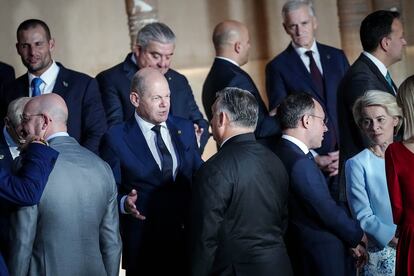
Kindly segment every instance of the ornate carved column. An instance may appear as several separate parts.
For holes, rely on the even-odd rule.
[[[345,52],[351,64],[358,57],[362,50],[362,47],[360,42],[359,31],[360,25],[363,18],[371,12],[373,7],[371,1],[367,0],[338,0],[337,3],[338,7],[339,25],[340,32],[341,36],[341,42],[342,48]]]
[[[373,0],[373,10],[378,10],[382,9],[383,10],[396,10],[400,12],[401,12],[401,1],[399,0]]]
[[[128,24],[129,28],[131,51],[134,47],[137,33],[141,27],[151,22],[157,21],[158,17],[158,0],[125,0],[126,7],[126,11],[128,16]]]

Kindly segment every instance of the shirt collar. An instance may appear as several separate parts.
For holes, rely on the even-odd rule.
[[[385,77],[388,71],[386,66],[377,58],[373,55],[365,51],[363,51],[363,54],[371,60],[377,67],[380,71],[383,76]]]
[[[282,139],[285,139],[295,144],[296,145],[306,154],[309,152],[309,148],[301,141],[298,139],[294,137],[289,135],[283,134],[282,137]]]
[[[316,41],[314,40],[310,49],[296,45],[292,40],[292,46],[295,50],[299,56],[305,55],[306,52],[310,50],[314,53],[319,54],[317,46]]]
[[[65,136],[69,136],[70,135],[66,132],[57,132],[51,135],[47,138],[47,141],[49,141],[54,138],[59,137]]]
[[[220,56],[216,56],[216,59],[221,59],[229,62],[237,66],[237,67],[241,67],[240,66],[238,63],[231,59],[224,57]]]
[[[141,130],[144,134],[150,132],[155,125],[155,124],[148,122],[141,117],[135,112],[134,115],[137,123]],[[167,128],[166,122],[163,122],[159,124],[162,128]]]
[[[3,134],[6,142],[9,147],[18,147],[18,146],[13,139],[7,130],[6,126],[4,126],[3,129]]]
[[[59,72],[59,66],[55,63],[57,62],[53,61],[51,66],[41,75],[39,76],[44,83],[48,86],[55,81]],[[29,79],[29,83],[30,85],[33,79],[39,77],[28,72]]]
[[[134,53],[132,51],[131,60],[134,64],[138,66],[136,58]]]

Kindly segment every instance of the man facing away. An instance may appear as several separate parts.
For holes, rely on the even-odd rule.
[[[355,274],[354,266],[351,262],[348,252],[349,247],[357,258],[357,266],[363,265],[367,260],[367,254],[365,248],[367,239],[360,227],[358,221],[351,219],[345,211],[332,197],[329,192],[326,180],[309,150],[320,147],[327,128],[325,123],[326,116],[321,105],[307,93],[291,94],[281,104],[277,110],[283,133],[280,143],[276,146],[276,153],[284,164],[290,178],[289,197],[289,224],[286,238],[289,255],[296,275],[334,275],[343,276]]]
[[[101,155],[111,166],[117,182],[121,214],[121,231],[123,242],[123,266],[126,270],[126,275],[154,276],[161,275],[185,275],[187,271],[187,260],[185,243],[188,235],[188,221],[190,194],[190,188],[193,174],[199,167],[202,161],[199,154],[195,136],[193,123],[185,119],[169,115],[170,99],[170,90],[167,81],[162,73],[152,68],[143,68],[136,73],[132,80],[130,98],[132,104],[135,108],[134,116],[125,122],[112,127],[103,137],[101,147]]]
[[[140,69],[150,67],[158,70],[166,77],[171,93],[171,99],[170,114],[190,120],[194,123],[195,132],[200,146],[200,153],[209,139],[208,126],[208,122],[204,120],[203,116],[196,104],[192,90],[185,76],[170,68],[175,48],[175,34],[165,23],[155,22],[146,25],[138,32],[135,46],[133,52],[129,53],[123,62],[96,75],[102,94],[102,99],[106,113],[109,126],[126,121],[132,117],[134,113],[134,107],[131,103],[129,98],[130,92],[130,84],[135,73]]]
[[[284,275],[291,275],[292,271],[283,239],[283,235],[287,225],[288,176],[283,165],[277,156],[261,144],[257,143],[253,133],[256,127],[258,115],[258,106],[254,97],[250,92],[236,88],[226,88],[217,93],[216,100],[212,107],[212,118],[211,123],[214,138],[220,147],[217,153],[211,158],[197,171],[192,188],[192,199],[191,222],[192,229],[191,248],[191,275],[197,276],[210,275],[250,275],[263,276],[279,274]]]
[[[379,10],[368,15],[362,22],[360,28],[360,38],[363,49],[364,50],[348,71],[341,82],[338,92],[338,118],[340,133],[340,166],[341,182],[340,189],[341,201],[346,201],[346,196],[344,170],[345,161],[366,148],[368,144],[368,140],[362,133],[356,124],[352,114],[352,108],[357,98],[363,95],[367,90],[375,90],[384,91],[393,95],[397,93],[397,88],[392,80],[387,68],[394,64],[402,59],[403,51],[407,43],[404,37],[403,28],[399,13],[394,11]]]
[[[205,111],[209,122],[212,118],[211,108],[215,100],[216,92],[227,87],[234,87],[249,91],[255,98],[259,106],[258,121],[255,131],[255,135],[258,141],[268,146],[274,145],[274,139],[280,135],[280,131],[278,123],[274,116],[270,116],[257,88],[250,76],[240,67],[247,64],[250,47],[250,41],[248,29],[245,25],[237,21],[231,20],[220,22],[215,28],[213,34],[213,41],[216,53],[216,57],[204,83],[203,87],[202,98]]]
[[[8,104],[13,100],[20,97],[27,96],[31,97],[51,93],[57,93],[64,99],[69,110],[68,123],[67,122],[68,133],[78,141],[83,146],[96,153],[98,149],[100,138],[106,130],[106,122],[97,82],[88,75],[65,68],[62,64],[55,62],[52,58],[52,53],[55,48],[55,42],[51,35],[50,29],[46,23],[37,19],[29,19],[22,22],[17,29],[17,38],[16,49],[21,58],[23,65],[27,68],[28,72],[15,80],[4,86],[0,94],[0,117],[3,118],[7,109]]]
[[[318,25],[312,2],[308,1],[290,0],[285,3],[282,9],[283,25],[285,31],[291,38],[291,42],[286,49],[266,65],[266,85],[269,102],[269,109],[276,108],[289,94],[306,92],[320,102],[326,113],[328,119],[328,130],[325,134],[321,147],[314,150],[315,160],[327,177],[333,195],[338,196],[337,178],[339,162],[339,136],[337,118],[337,88],[343,76],[350,66],[343,51],[317,42],[315,36]]]
[[[12,215],[12,232],[11,257],[9,263],[11,275],[118,275],[121,250],[121,242],[119,232],[119,222],[117,204],[117,193],[114,179],[110,167],[97,156],[90,151],[84,148],[72,137],[68,136],[66,123],[68,116],[68,110],[64,100],[54,92],[46,95],[35,97],[26,104],[22,117],[24,133],[37,135],[41,137],[60,153],[39,204],[35,206],[22,208]]]

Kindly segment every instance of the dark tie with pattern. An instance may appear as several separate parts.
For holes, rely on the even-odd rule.
[[[317,66],[313,56],[313,52],[309,50],[310,51],[305,52],[305,54],[309,57],[310,63],[310,72],[312,79],[314,83],[318,89],[318,92],[322,99],[324,99],[324,86],[322,74]]]
[[[160,154],[161,162],[161,168],[163,180],[163,184],[169,182],[173,180],[173,162],[171,154],[168,149],[162,138],[161,133],[161,126],[159,125],[155,125],[152,129],[156,134],[156,143],[158,150]]]
[[[31,83],[32,93],[32,97],[38,96],[41,95],[40,85],[44,82],[40,79],[42,78],[35,78],[31,80],[33,81]]]
[[[392,79],[388,70],[387,73],[385,77],[386,80],[389,86],[394,92],[395,93]]]
[[[310,150],[306,155],[308,159],[313,160],[314,160],[314,157],[312,153],[311,152]]]

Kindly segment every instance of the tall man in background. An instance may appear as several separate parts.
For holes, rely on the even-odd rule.
[[[308,1],[290,0],[285,3],[282,9],[283,25],[285,31],[290,36],[292,41],[286,49],[266,65],[266,85],[270,109],[276,108],[289,94],[306,92],[319,101],[325,110],[328,121],[328,130],[325,134],[321,147],[316,150],[315,160],[328,178],[332,194],[337,198],[338,194],[337,189],[339,158],[339,134],[337,118],[337,90],[339,83],[349,66],[347,59],[343,51],[317,42],[315,36],[318,25],[312,3]]]
[[[55,42],[46,23],[37,19],[28,19],[20,24],[17,30],[17,38],[16,49],[21,58],[23,64],[27,68],[28,72],[10,83],[5,85],[0,93],[0,117],[4,118],[8,104],[13,100],[20,97],[27,96],[31,97],[51,93],[56,93],[63,97],[69,109],[68,126],[68,133],[73,137],[82,145],[94,152],[98,151],[99,142],[101,137],[106,130],[106,125],[105,114],[103,108],[97,83],[93,78],[82,73],[65,68],[62,64],[55,62],[52,58],[52,53],[55,47]]]

